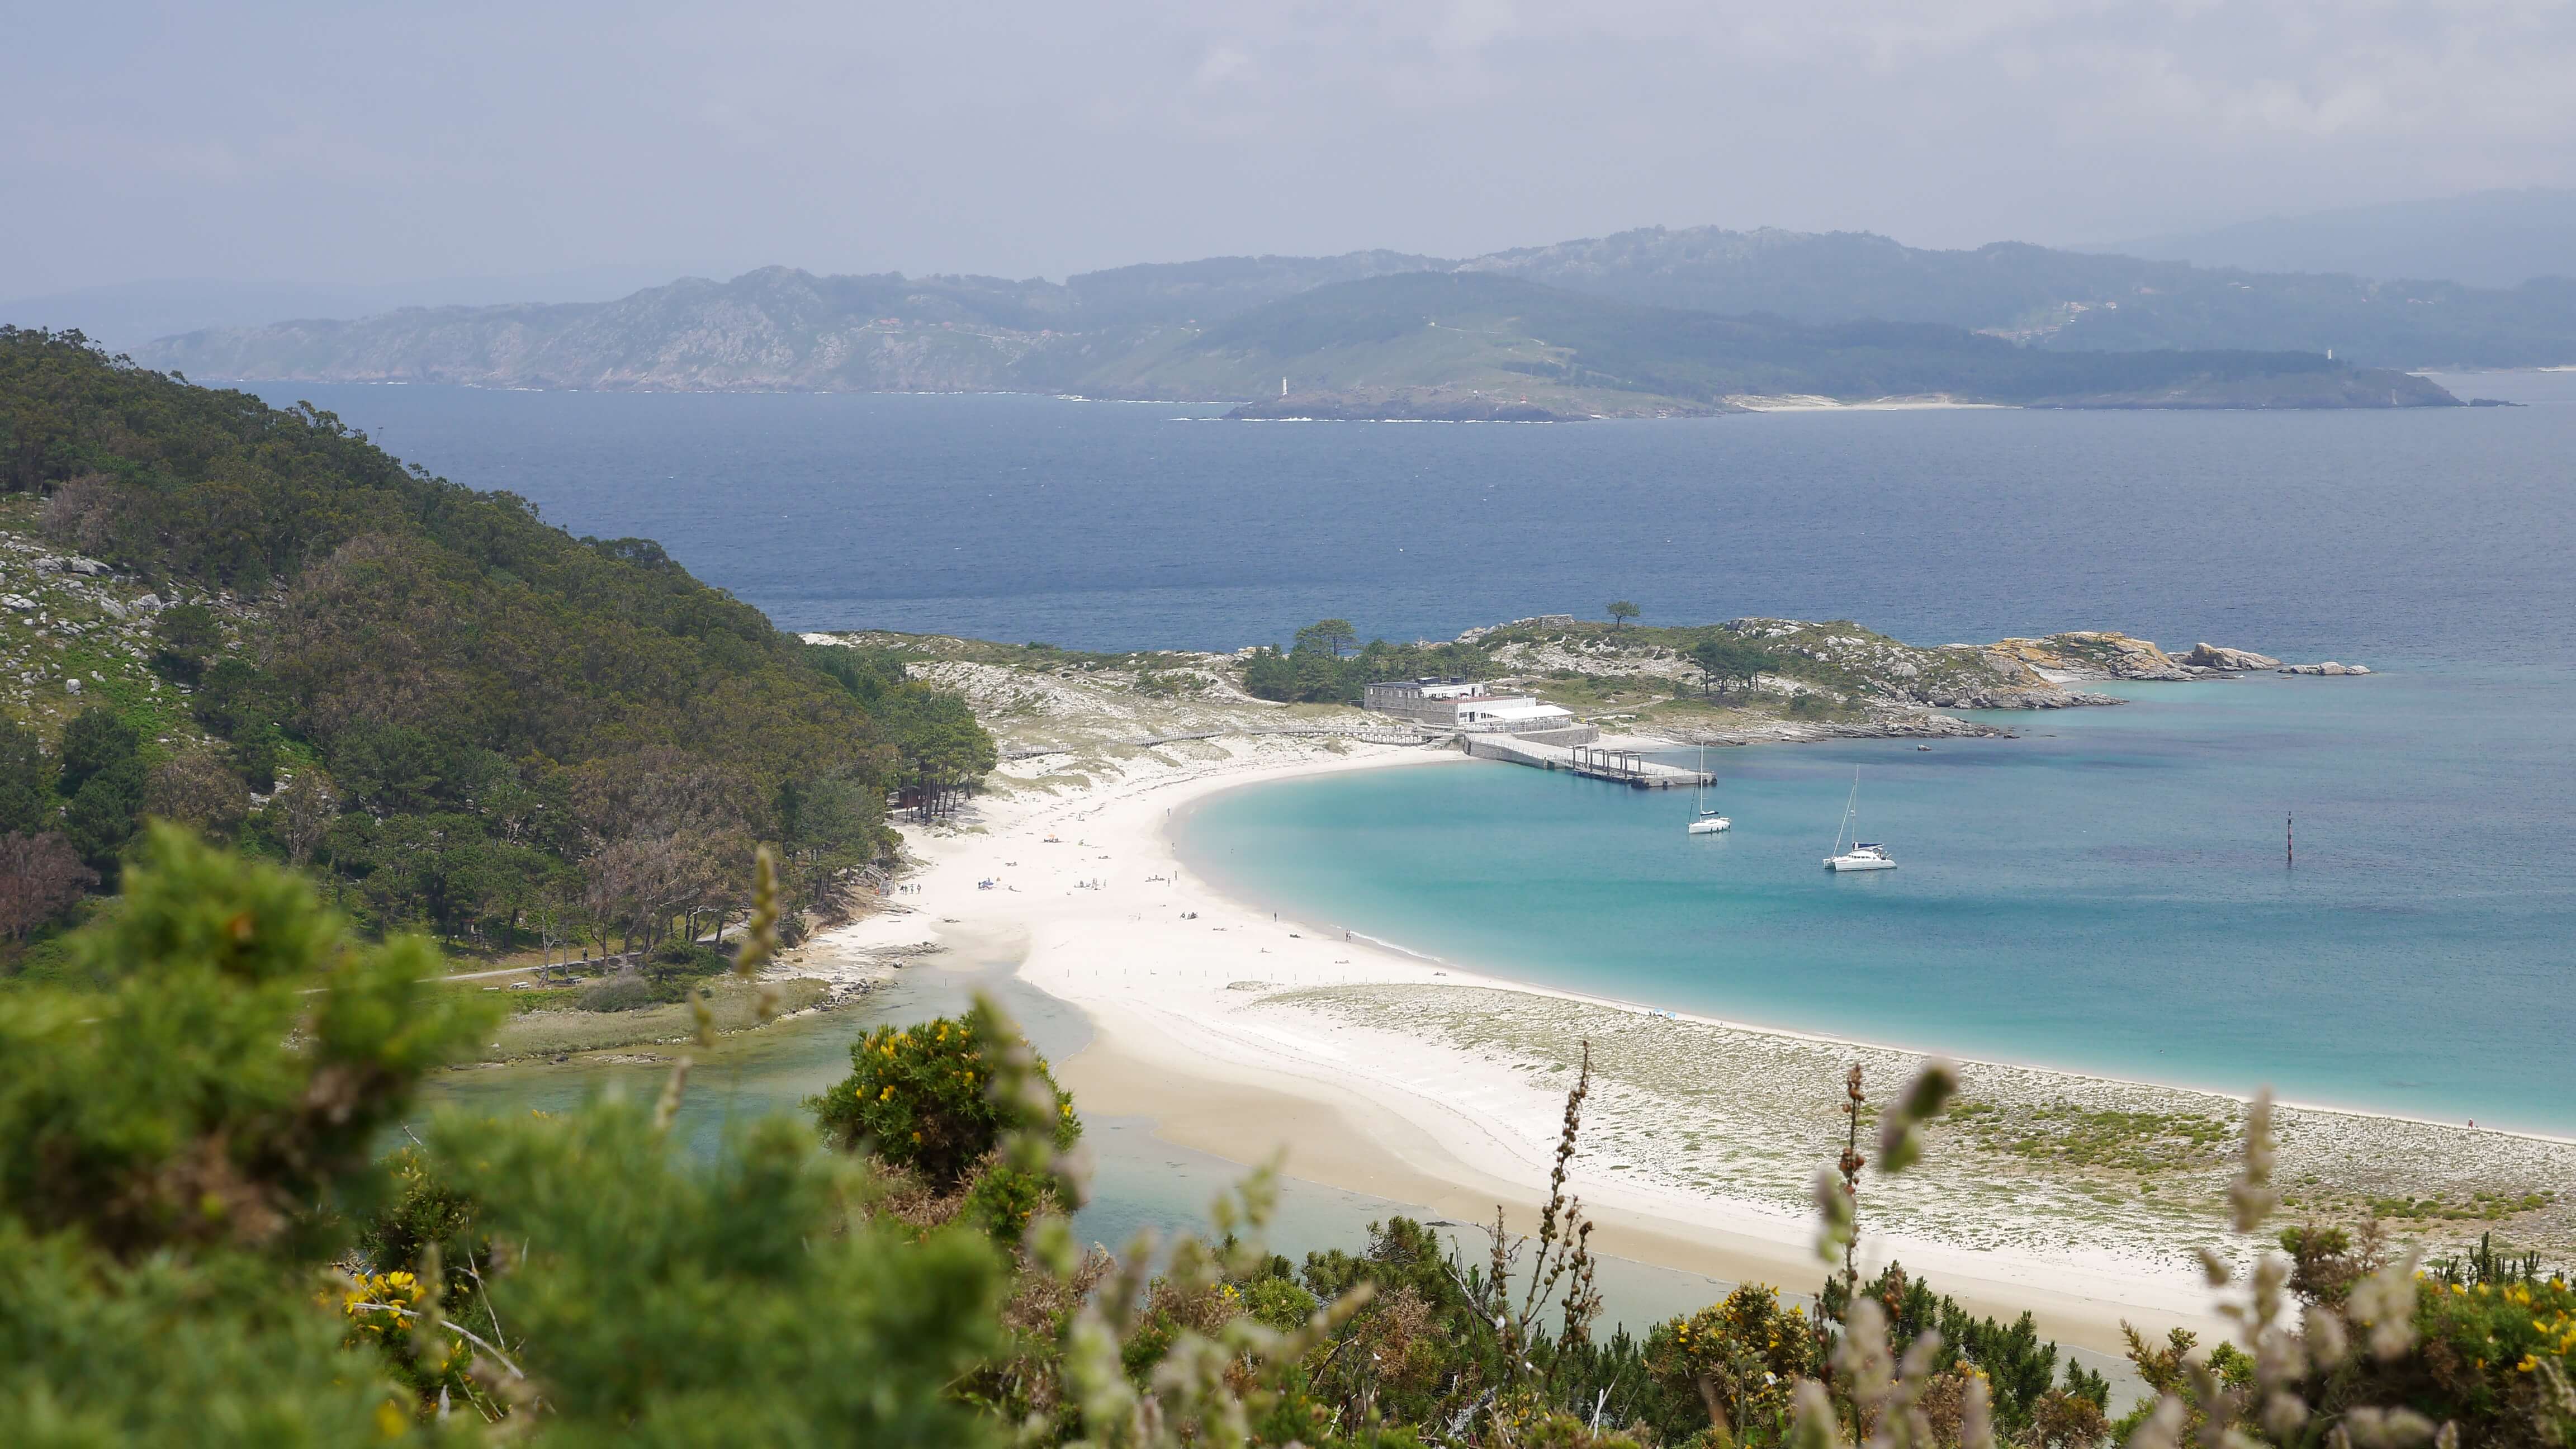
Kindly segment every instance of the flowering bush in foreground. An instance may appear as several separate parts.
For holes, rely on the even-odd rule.
[[[1650,1371],[1680,1393],[1700,1395],[1712,1425],[1724,1426],[1739,1443],[1758,1431],[1776,1437],[1787,1425],[1793,1382],[1814,1372],[1818,1340],[1802,1308],[1782,1308],[1777,1289],[1755,1283],[1737,1287],[1722,1303],[1656,1327],[1646,1343],[1645,1360]]]
[[[1021,1069],[1049,1095],[1057,1149],[1069,1148],[1081,1132],[1069,1094],[1058,1088],[1049,1070],[989,1004],[979,1002],[965,1018],[936,1020],[905,1028],[880,1026],[851,1045],[852,1074],[806,1104],[827,1137],[843,1147],[863,1148],[880,1161],[917,1172],[941,1190],[957,1185],[995,1147],[1012,1120],[1012,1104],[997,1100],[992,1090],[998,1073],[1015,1052],[1022,1058]]]

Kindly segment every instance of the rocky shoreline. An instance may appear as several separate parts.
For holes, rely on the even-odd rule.
[[[1581,681],[1581,692],[1598,695],[1604,685],[1670,693],[1674,707],[1589,718],[1629,736],[1695,745],[1867,738],[2009,736],[2011,729],[1937,711],[2032,711],[2118,705],[2122,698],[2080,687],[2088,682],[2224,680],[2255,672],[2352,675],[2370,671],[2346,664],[2286,665],[2266,654],[2203,642],[2179,657],[2148,640],[2112,631],[2073,631],[2041,637],[1927,647],[1905,643],[1850,622],[1745,617],[1715,627],[1770,653],[1778,663],[1750,682],[1743,693],[1786,708],[1680,710],[1695,684],[1706,690],[1689,641],[1706,630],[1604,631],[1560,614],[1465,630],[1454,643],[1477,645],[1509,673],[1495,680],[1573,707],[1583,698],[1573,684],[1551,689],[1556,681]]]
[[[2035,711],[2116,705],[2120,697],[2083,686],[2104,682],[2217,680],[2260,672],[2359,675],[2369,670],[2352,664],[2291,664],[2252,650],[2203,642],[2181,654],[2117,631],[2075,631],[1989,643],[1909,644],[1852,622],[1744,616],[1721,624],[1618,627],[1548,613],[1466,629],[1450,640],[1407,644],[1419,663],[1397,673],[1460,672],[1573,711],[1579,720],[1641,747],[1788,743],[1861,738],[2009,738],[2016,730],[2001,720],[1962,718],[1956,711]],[[1188,751],[1193,741],[1278,735],[1363,739],[1384,735],[1388,717],[1336,703],[1287,703],[1250,695],[1245,672],[1258,651],[1154,650],[1105,655],[937,636],[861,632],[806,635],[810,641],[892,650],[909,658],[916,678],[961,691],[997,736],[1005,762],[1047,757],[1048,772],[1096,770],[1138,751]],[[1758,646],[1776,660],[1753,680],[1710,681],[1692,657],[1694,647],[1725,638]]]
[[[2092,680],[2189,681],[2263,672],[2316,676],[2365,676],[2374,672],[2365,666],[2328,661],[2314,664],[2289,664],[2262,653],[2199,642],[2186,655],[2169,655],[2152,642],[2113,632],[2078,631],[2036,639],[2007,639],[1990,648],[2026,661],[2046,677],[2059,683]]]

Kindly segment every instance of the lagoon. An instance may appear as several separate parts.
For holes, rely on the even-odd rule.
[[[802,1102],[849,1073],[849,1044],[879,1024],[905,1025],[966,1010],[977,991],[990,994],[1044,1056],[1061,1064],[1090,1042],[1092,1030],[1079,1013],[1015,979],[1013,960],[1000,958],[914,967],[858,1006],[785,1021],[763,1030],[722,1037],[712,1051],[702,1050],[673,1126],[676,1140],[702,1158],[723,1151],[728,1132],[765,1113],[803,1114]],[[1141,1233],[1152,1233],[1166,1250],[1176,1233],[1211,1234],[1210,1204],[1246,1180],[1247,1166],[1157,1139],[1151,1119],[1084,1113],[1084,1143],[1092,1163],[1091,1199],[1072,1219],[1079,1240],[1125,1252]],[[564,1063],[533,1061],[443,1072],[423,1092],[422,1112],[453,1110],[492,1114],[570,1111],[598,1093],[653,1101],[668,1080],[670,1046],[625,1052],[584,1054]],[[1371,1224],[1398,1214],[1436,1222],[1469,1260],[1481,1259],[1485,1239],[1418,1206],[1283,1176],[1265,1243],[1295,1261],[1316,1250],[1359,1251]],[[1732,1285],[1688,1271],[1605,1257],[1599,1277],[1609,1319],[1638,1330],[1673,1314],[1692,1312],[1721,1297]],[[2094,1368],[2118,1371],[2111,1359],[2086,1355]]]

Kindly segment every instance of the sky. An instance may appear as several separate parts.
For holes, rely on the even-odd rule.
[[[240,0],[214,4],[0,2],[0,298],[168,277],[344,284],[623,268],[724,271],[777,262],[823,272],[972,272],[1021,277],[1235,253],[1330,253],[1378,247],[1455,257],[1656,224],[1875,230],[1919,246],[2110,241],[2296,212],[2500,187],[2576,185],[2576,5],[2564,0],[1961,0],[1928,6],[1849,0],[1124,0],[913,3]]]

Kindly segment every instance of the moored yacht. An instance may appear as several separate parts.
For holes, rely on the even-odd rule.
[[[1838,830],[1832,853],[1822,860],[1824,867],[1830,872],[1873,871],[1895,869],[1896,863],[1883,845],[1876,843],[1856,842],[1856,804],[1859,774],[1856,768],[1853,785],[1842,824]],[[1845,833],[1852,834],[1855,842],[1847,853],[1843,848]]]
[[[1695,797],[1695,814],[1688,824],[1687,833],[1693,836],[1721,833],[1731,830],[1731,821],[1718,810],[1707,804],[1707,752],[1704,744],[1700,753],[1699,779]]]
[[[1872,843],[1856,843],[1849,852],[1827,857],[1824,861],[1825,868],[1834,871],[1860,871],[1893,869],[1897,864],[1887,853],[1883,845]]]

